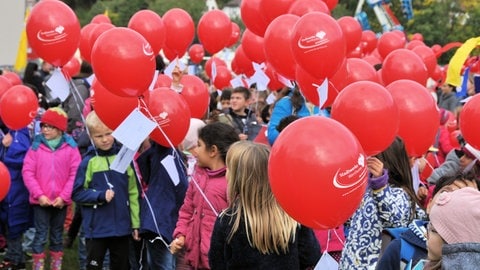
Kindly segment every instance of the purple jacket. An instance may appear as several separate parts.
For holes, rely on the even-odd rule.
[[[196,166],[191,182],[189,184],[184,202],[179,213],[179,217],[173,237],[185,236],[185,260],[195,269],[201,268],[205,269],[209,269],[208,254],[210,247],[210,240],[215,222],[218,214],[228,206],[227,201],[227,182],[225,177],[226,167],[218,170],[214,171]],[[215,210],[214,212],[202,195],[193,181],[196,181],[203,192]]]
[[[62,138],[62,144],[55,150],[50,149],[44,142],[41,135],[37,135],[32,144],[32,148],[29,149],[25,157],[22,173],[25,185],[30,193],[29,200],[31,204],[39,204],[38,200],[40,196],[45,195],[52,201],[57,197],[61,197],[66,205],[70,205],[72,202],[71,195],[76,172],[81,161],[81,157],[75,142],[70,136],[66,135]]]

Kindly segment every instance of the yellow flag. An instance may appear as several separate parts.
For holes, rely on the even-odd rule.
[[[15,64],[14,65],[14,70],[18,72],[22,71],[26,67],[27,63],[27,56],[28,44],[26,30],[26,26],[25,28],[27,18],[28,18],[30,11],[28,7],[25,12],[25,24],[23,29],[21,33],[19,44],[17,51],[17,55]]]
[[[451,59],[448,66],[446,82],[447,83],[457,87],[461,85],[461,70],[464,64],[470,53],[476,46],[480,45],[480,37],[475,38],[471,38],[466,41],[461,47],[459,47]]]
[[[105,9],[104,14],[106,17],[109,17],[109,14],[108,9]]]

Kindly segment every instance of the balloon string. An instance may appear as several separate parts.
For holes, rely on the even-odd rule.
[[[204,192],[196,180],[192,175],[190,179],[198,190],[203,198],[216,216],[220,215],[219,214],[217,210],[213,207],[213,205]],[[152,115],[147,106],[142,96],[139,96],[139,108],[143,108],[151,119],[154,119],[153,115]],[[172,149],[176,149],[176,148],[168,137],[163,130],[159,124],[155,121],[157,124],[158,129],[162,132],[163,136],[167,139],[167,141]],[[184,170],[187,171],[187,166],[183,160],[184,159],[179,158],[176,151],[174,151],[175,155],[176,158],[180,160]]]

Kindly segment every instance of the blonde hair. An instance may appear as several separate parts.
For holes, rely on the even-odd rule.
[[[300,225],[282,209],[276,200],[271,190],[268,175],[268,161],[270,150],[264,145],[254,143],[250,141],[240,141],[233,144],[228,151],[226,159],[227,172],[229,207],[232,211],[231,221],[233,225],[229,235],[227,241],[230,242],[243,220],[248,240],[251,246],[257,249],[263,254],[268,254],[273,253],[280,254],[288,252],[289,243],[295,241],[296,228]]]
[[[87,127],[90,134],[101,129],[108,128],[106,129],[111,129],[107,127],[98,116],[95,111],[91,111],[86,117],[85,123]]]

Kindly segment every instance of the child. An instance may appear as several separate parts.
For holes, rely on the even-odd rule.
[[[72,203],[71,198],[72,188],[76,172],[81,159],[77,146],[72,137],[64,133],[67,127],[67,114],[61,109],[57,107],[46,110],[41,119],[41,133],[35,137],[24,159],[24,166],[22,172],[25,184],[30,193],[29,201],[33,206],[35,234],[32,246],[33,269],[43,269],[45,255],[44,251],[48,234],[50,238],[49,246],[51,261],[50,269],[61,269],[63,253],[63,226],[66,216],[66,207]]]
[[[22,245],[23,233],[28,229],[31,224],[31,210],[29,202],[29,192],[25,186],[22,174],[22,169],[25,155],[30,147],[31,142],[28,129],[24,128],[17,131],[9,130],[0,120],[1,136],[0,155],[0,159],[8,169],[10,175],[11,185],[5,198],[0,201],[0,229],[5,235],[8,248],[1,264],[0,269],[25,269],[25,263],[24,253],[22,249]]]
[[[226,170],[225,161],[227,152],[230,145],[239,140],[238,136],[234,128],[227,124],[216,122],[205,126],[199,131],[198,140],[198,145],[193,154],[197,159],[197,163],[190,183],[187,192],[185,200],[180,210],[179,217],[173,236],[175,239],[171,244],[171,252],[175,254],[183,249],[185,252],[184,257],[185,261],[192,269],[210,269],[208,258],[208,251],[210,247],[210,239],[214,223],[219,213],[227,207],[227,182],[225,178]]]
[[[139,193],[133,168],[129,166],[124,174],[111,170],[110,165],[114,160],[120,148],[115,142],[112,132],[98,117],[94,110],[87,115],[86,125],[94,145],[86,153],[78,169],[73,189],[73,200],[81,207],[82,219],[82,229],[86,237],[87,260],[87,269],[102,269],[105,255],[108,249],[110,253],[110,264],[112,269],[129,270],[129,241],[131,233],[138,241],[139,215]]]
[[[144,240],[148,254],[148,264],[150,269],[175,269],[175,258],[170,252],[168,245],[172,240],[172,236],[178,217],[178,212],[184,200],[188,184],[186,172],[180,152],[173,148],[163,146],[154,142],[147,141],[143,144],[151,144],[137,159],[138,166],[144,183],[144,195],[141,200],[141,235]]]
[[[268,168],[269,150],[267,146],[246,141],[241,141],[232,145],[228,152],[226,162],[228,170],[227,178],[229,206],[217,219],[212,235],[209,256],[211,269],[304,269],[315,266],[321,255],[319,245],[312,230],[301,225],[291,218],[281,207],[277,202],[270,188],[268,174]]]
[[[441,269],[477,269],[480,262],[480,209],[478,206],[480,203],[480,193],[477,188],[467,187],[450,192],[443,192],[436,198],[430,212],[430,222],[428,226],[428,238],[427,242],[428,250],[428,262],[424,269],[432,270]]]
[[[382,229],[387,228],[406,227],[415,218],[417,202],[415,193],[412,184],[412,176],[410,166],[410,162],[403,141],[398,136],[389,147],[375,157],[369,157],[367,164],[370,173],[369,178],[369,185],[364,195],[361,203],[359,207],[353,215],[351,219],[346,242],[340,262],[340,269],[374,269],[380,256],[382,238]]]

